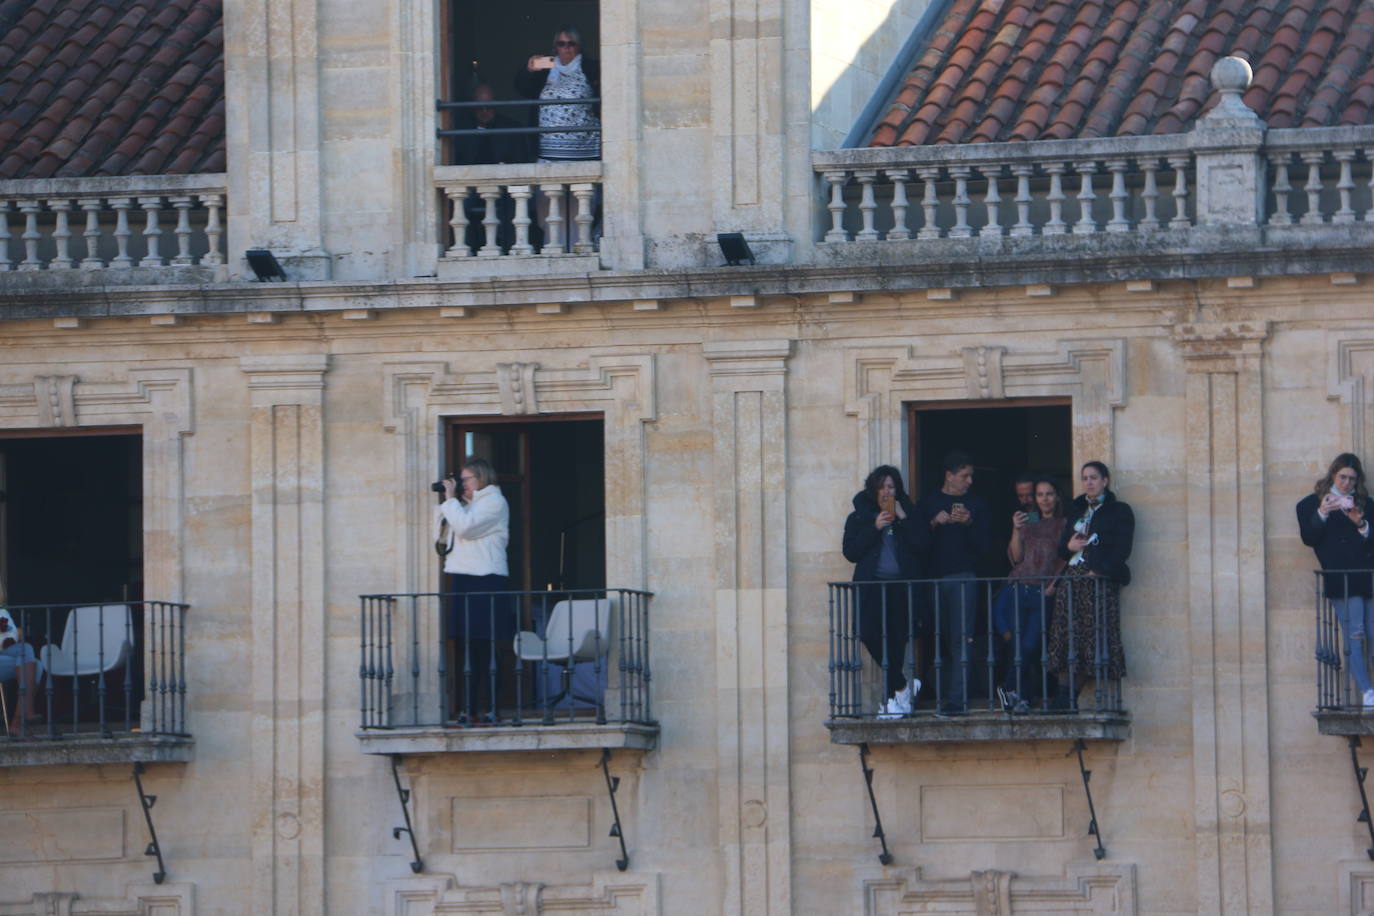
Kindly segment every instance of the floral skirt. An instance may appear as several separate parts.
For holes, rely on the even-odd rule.
[[[1054,607],[1050,623],[1047,648],[1049,670],[1056,673],[1067,672],[1072,666],[1076,683],[1095,678],[1121,679],[1126,673],[1120,626],[1119,584],[1109,579],[1089,576],[1082,566],[1070,566],[1056,584]]]

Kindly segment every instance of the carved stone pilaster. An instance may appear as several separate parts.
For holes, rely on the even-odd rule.
[[[38,409],[40,424],[45,427],[67,427],[76,425],[76,410],[74,389],[78,377],[70,375],[42,375],[34,378],[35,398]]]
[[[1174,338],[1186,369],[1186,466],[1188,596],[1194,732],[1194,808],[1199,911],[1222,914],[1268,912],[1273,910],[1272,841],[1270,820],[1269,739],[1264,477],[1263,345],[1269,334],[1268,322],[1189,323],[1174,328]]]

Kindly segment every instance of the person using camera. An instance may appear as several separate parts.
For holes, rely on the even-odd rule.
[[[570,100],[597,98],[600,91],[599,66],[596,60],[583,57],[581,32],[566,24],[560,28],[553,38],[554,55],[532,55],[516,76],[516,89],[527,98]],[[548,128],[599,128],[599,116],[596,104],[540,105],[538,119],[539,127],[546,129],[539,137],[538,155],[541,162],[591,160],[600,159],[600,130],[557,131]]]
[[[943,651],[940,660],[940,715],[955,715],[964,713],[972,662],[970,644],[977,607],[976,571],[979,559],[991,548],[990,518],[985,502],[970,493],[974,478],[973,460],[966,452],[952,451],[943,460],[944,482],[940,490],[924,495],[916,507],[918,518],[931,532],[931,573],[940,580],[935,589],[938,632]]]
[[[920,578],[920,558],[930,542],[928,529],[916,520],[916,511],[905,492],[901,472],[885,464],[874,469],[865,479],[864,488],[852,498],[853,509],[844,526],[842,551],[846,559],[855,564],[853,581],[862,584],[857,588],[859,639],[873,659],[884,670],[885,692],[878,716],[885,718],[911,714],[921,684],[918,679],[907,680],[905,669],[908,642],[912,634],[915,598],[914,586],[902,581]]]
[[[1120,589],[1132,580],[1127,562],[1133,547],[1135,522],[1133,510],[1110,489],[1110,469],[1101,461],[1090,461],[1081,466],[1080,477],[1083,493],[1072,502],[1067,517],[1075,520],[1064,527],[1059,540],[1059,557],[1068,561],[1063,575],[1055,586],[1055,600],[1047,645],[1047,664],[1058,680],[1053,709],[1075,709],[1077,689],[1088,679],[1118,680],[1126,675],[1120,623]]]
[[[441,483],[445,499],[436,510],[440,526],[439,543],[447,548],[442,569],[449,575],[453,597],[447,633],[456,641],[456,662],[463,687],[461,710],[470,722],[483,715],[496,720],[504,658],[517,631],[513,606],[501,593],[508,590],[509,505],[495,482],[495,471],[485,459],[475,458],[464,464],[456,478],[449,474]]]
[[[997,594],[992,611],[993,629],[1013,655],[1002,680],[1003,705],[1015,710],[1027,699],[1037,696],[1039,684],[1038,671],[1046,606],[1053,604],[1055,590],[1053,580],[1063,563],[1058,554],[1058,545],[1066,523],[1057,486],[1047,477],[1032,481],[1033,501],[1029,509],[1023,505],[1012,516],[1007,558],[1013,564],[1008,574],[1008,584]]]
[[[1365,477],[1359,457],[1351,453],[1342,453],[1332,461],[1325,475],[1316,482],[1313,492],[1297,503],[1296,512],[1302,542],[1313,549],[1323,570],[1368,570],[1374,562],[1371,557],[1370,516],[1374,511],[1374,503],[1367,491]],[[1369,572],[1353,573],[1332,572],[1324,576],[1324,593],[1331,603],[1345,637],[1349,670],[1360,693],[1363,708],[1374,707],[1374,689],[1370,681],[1368,636],[1374,629],[1374,583]]]

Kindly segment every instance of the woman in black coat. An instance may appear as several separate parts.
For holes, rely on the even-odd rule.
[[[1317,482],[1313,491],[1297,504],[1296,511],[1302,542],[1314,549],[1323,570],[1368,570],[1372,564],[1369,514],[1374,513],[1374,503],[1367,491],[1361,462],[1353,453],[1343,453],[1333,460],[1326,475]],[[1357,574],[1332,573],[1324,576],[1324,593],[1331,603],[1346,639],[1347,665],[1358,689],[1363,707],[1374,707],[1374,694],[1369,675],[1367,634],[1374,631],[1374,585],[1368,572]]]
[[[869,653],[885,671],[885,700],[878,712],[885,717],[910,714],[920,685],[919,679],[908,682],[904,669],[907,644],[910,638],[915,606],[916,586],[900,583],[921,576],[921,556],[929,546],[929,528],[918,520],[915,510],[905,491],[901,474],[895,467],[885,465],[875,468],[865,480],[864,489],[853,497],[853,510],[845,522],[842,549],[845,558],[856,564],[852,581],[865,584],[857,589],[859,638]],[[882,502],[891,501],[891,510],[882,509]]]
[[[1071,708],[1078,688],[1088,679],[1115,680],[1125,676],[1124,650],[1121,637],[1119,589],[1132,581],[1127,561],[1133,548],[1135,522],[1132,508],[1111,492],[1109,468],[1098,460],[1083,464],[1079,477],[1084,492],[1072,502],[1066,515],[1071,520],[1060,537],[1059,555],[1068,561],[1062,580],[1057,584],[1047,649],[1049,667],[1058,680],[1057,707]]]

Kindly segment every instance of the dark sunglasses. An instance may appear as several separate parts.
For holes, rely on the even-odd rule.
[[[577,47],[577,42],[569,40],[558,40],[554,43],[556,47]]]

